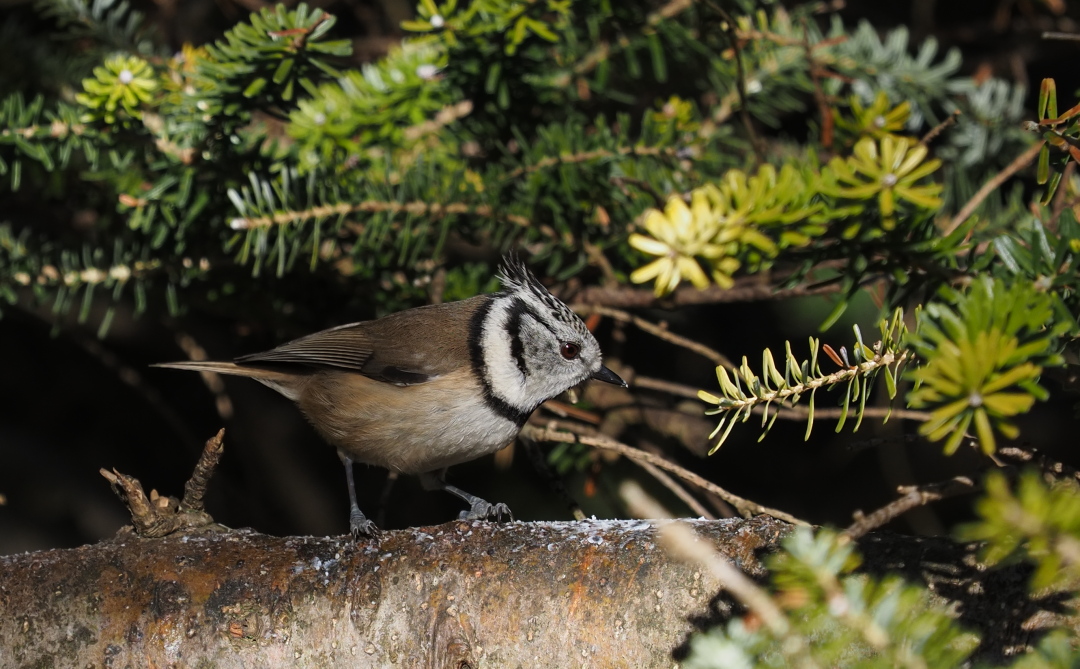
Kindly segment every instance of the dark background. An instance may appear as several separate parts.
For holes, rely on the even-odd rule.
[[[107,340],[98,341],[92,331],[68,325],[56,333],[48,309],[6,309],[0,323],[0,491],[8,500],[0,509],[0,554],[81,544],[112,535],[128,518],[98,470],[113,467],[166,494],[179,495],[205,439],[224,425],[226,454],[208,492],[208,509],[220,523],[275,534],[342,534],[348,527],[344,474],[335,453],[320,440],[289,401],[249,379],[225,379],[225,395],[233,413],[222,417],[215,405],[220,402],[195,373],[149,368],[150,363],[184,359],[175,333],[189,334],[214,359],[227,359],[281,343],[266,331],[194,313],[176,321],[148,314],[136,319],[119,310]],[[934,481],[978,468],[974,455],[942,456],[940,446],[909,438],[916,428],[893,419],[885,426],[868,418],[859,432],[834,435],[829,421],[818,421],[811,441],[803,442],[804,424],[780,421],[761,444],[754,420],[740,427],[719,453],[704,459],[662,441],[670,456],[735,493],[817,523],[847,524],[856,509],[870,510],[890,500],[897,484]],[[867,19],[881,31],[906,24],[917,39],[928,37],[963,51],[963,73],[1018,80],[1029,86],[1032,117],[1040,79],[1055,76],[1062,105],[1067,108],[1077,87],[1078,42],[1042,40],[1042,31],[1076,32],[1080,7],[1041,2],[915,0],[888,3],[849,1],[839,13],[848,24]],[[667,320],[673,331],[695,338],[736,360],[745,355],[755,364],[764,345],[782,352],[784,339],[792,339],[798,355],[831,306],[824,298],[807,298],[777,303],[721,305],[639,313],[652,321]],[[569,512],[517,446],[509,468],[498,468],[490,457],[453,469],[449,481],[488,500],[507,502],[520,520],[568,519]],[[413,478],[398,479],[379,513],[386,472],[357,467],[361,506],[387,529],[446,522],[461,508],[455,497],[423,491]],[[616,339],[608,322],[598,332],[607,356],[631,366],[638,373],[708,389],[716,386],[710,363],[631,328]],[[199,2],[136,3],[178,49],[183,42],[204,43],[245,18],[259,3]],[[410,14],[410,2],[315,2],[340,18],[337,34],[353,36],[357,61],[379,57],[401,34],[394,26]],[[624,476],[649,479],[628,461],[601,462],[564,480],[586,512],[603,518],[626,515],[613,491]],[[1049,384],[1059,411],[1041,412],[1039,422],[1021,421],[1022,438],[1066,462],[1076,426],[1069,403]],[[892,529],[938,535],[969,516],[970,499],[962,499],[906,515]],[[854,305],[823,341],[850,345],[852,322],[870,330],[878,311],[867,297]],[[370,313],[320,304],[319,328],[369,317]],[[0,22],[29,15],[26,3],[0,2]],[[0,44],[0,70],[26,66]],[[680,514],[687,511],[661,489],[661,498]],[[830,406],[833,400],[819,396],[819,406]]]

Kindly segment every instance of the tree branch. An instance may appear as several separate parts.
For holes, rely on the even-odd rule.
[[[641,450],[600,435],[583,435],[572,432],[574,426],[551,420],[545,428],[527,424],[522,430],[522,434],[537,441],[569,443],[580,443],[599,449],[612,451],[625,456],[636,462],[645,462],[668,471],[701,488],[717,495],[745,515],[758,514],[766,514],[793,524],[808,525],[808,523],[782,511],[766,507],[740,497],[703,478],[699,475],[664,458]]]
[[[917,486],[899,486],[898,491],[902,496],[868,515],[864,515],[861,511],[855,513],[855,522],[843,532],[850,538],[856,539],[888,523],[914,508],[946,498],[976,492],[980,488],[967,476],[958,476],[945,481]]]

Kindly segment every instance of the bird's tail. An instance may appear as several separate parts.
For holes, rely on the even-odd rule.
[[[151,365],[153,367],[168,368],[204,372],[212,372],[221,374],[245,376],[250,376],[266,370],[262,370],[257,368],[242,367],[230,362],[196,361],[181,361],[177,362],[160,363]]]
[[[155,367],[214,373],[252,378],[295,400],[298,392],[298,386],[304,377],[295,373],[255,366],[240,365],[230,362],[200,361],[181,361],[179,362],[159,363],[150,366]]]

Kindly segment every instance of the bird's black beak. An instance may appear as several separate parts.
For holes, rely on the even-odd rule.
[[[628,387],[628,384],[620,377],[605,366],[601,366],[599,370],[591,375],[591,378],[597,380],[623,387]]]

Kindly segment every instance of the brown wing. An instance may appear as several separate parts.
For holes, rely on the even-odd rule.
[[[469,364],[468,337],[469,320],[487,296],[479,296],[464,301],[407,310],[375,320],[340,326],[305,336],[268,351],[239,357],[234,361],[239,365],[296,364],[314,367],[330,367],[354,371],[377,380],[398,384],[411,385],[421,383]]]

